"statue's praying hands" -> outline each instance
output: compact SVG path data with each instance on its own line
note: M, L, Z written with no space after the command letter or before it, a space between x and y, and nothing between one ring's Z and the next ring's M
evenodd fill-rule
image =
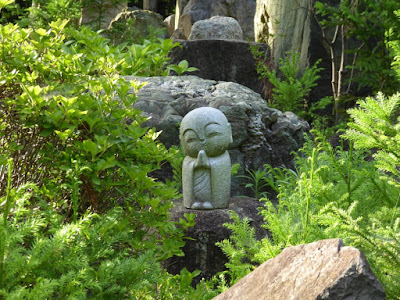
M193 209L203 209L224 208L228 207L230 195L230 174L231 164L229 154L227 150L232 140L231 128L224 114L220 111L216 109L208 107L204 107L193 110L186 115L182 121L180 131L181 142L186 155L183 164L182 177L183 175L183 199L185 207Z

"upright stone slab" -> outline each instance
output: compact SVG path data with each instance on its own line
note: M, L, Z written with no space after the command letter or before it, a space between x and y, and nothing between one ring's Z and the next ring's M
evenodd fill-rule
M217 109L209 107L201 107L191 111L183 118L180 129L180 139L184 149L186 156L183 162L182 173L183 195L183 201L186 208L199 209L227 208L229 204L231 176L231 163L229 154L227 150L230 143L233 143L232 136L231 127L227 119L223 113Z
M269 46L264 44L249 43L242 40L212 40L192 40L190 41L178 40L182 47L176 47L168 54L171 58L170 63L177 64L183 60L187 60L190 66L198 68L198 70L189 74L205 79L210 79L220 81L224 81L235 82L245 86L262 95L267 91L265 80L259 78L259 75L256 70L256 66L257 62L251 52L251 47L257 47L264 55L267 60L270 56Z

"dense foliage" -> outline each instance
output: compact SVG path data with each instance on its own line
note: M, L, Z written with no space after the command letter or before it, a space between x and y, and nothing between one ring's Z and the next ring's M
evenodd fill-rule
M339 97L349 92L352 83L356 83L361 87L368 87L375 93L379 91L390 93L396 91L398 83L390 66L393 58L393 54L389 47L390 42L399 38L400 21L396 16L394 12L400 8L398 0L340 0L336 6L324 1L316 1L315 6L318 20L323 31L323 38L325 45L331 48L333 73L332 83L335 96Z
M374 272L384 286L388 296L393 299L400 294L399 255L400 251L399 228L400 223L399 190L396 186L390 184L392 179L375 169L385 160L370 161L368 152L357 150L352 147L347 151L341 146L335 149L321 137L315 141L309 140L296 158L296 172L289 170L266 166L266 180L278 195L278 203L274 206L274 199L264 198L265 205L261 212L266 222L266 228L270 231L271 239L267 238L260 241L255 240L253 231L246 220L241 221L234 215L235 225L227 225L233 232L232 238L219 244L230 259L227 273L233 282L246 274L257 265L277 255L286 247L329 238L342 238L346 245L356 246L364 252Z
M256 241L248 220L240 220L236 214L232 214L233 224L226 224L232 231L231 239L220 242L219 245L229 258L227 269L216 280L219 284L219 290L223 291L261 263L277 255L286 247L315 241L328 238L342 238L346 245L354 246L362 250L376 275L382 284L389 299L399 299L400 291L400 183L400 97L399 92L387 97L381 91L376 96L358 100L355 107L347 111L351 119L344 134L341 146L333 147L320 131L313 130L314 139L308 138L308 142L295 156L296 170L291 170L271 167L267 165L261 170L250 171L248 178L252 181L247 185L259 196L264 196L265 205L261 212L272 237ZM399 26L387 29L386 35L392 40L384 45L390 46L393 70L380 66L376 75L399 73L399 60L400 54L399 39L394 39L394 33L398 34ZM266 185L270 187L271 197L267 195ZM353 21L363 16L355 14ZM368 79L369 73L365 71L364 76ZM337 9L346 10L345 5ZM366 13L371 13L369 5ZM361 57L359 63L367 58Z
M163 183L148 175L175 155L176 150L168 150L156 140L158 133L141 125L146 120L132 105L136 99L136 93L140 86L134 82L127 82L120 76L125 74L150 76L167 74L170 68L181 70L183 66L168 65L167 52L176 45L170 40L145 40L142 45L109 45L108 40L87 28L66 28L67 22L58 20L50 23L48 28L24 28L12 23L0 26L0 203L0 299L17 299L116 298L171 298L197 292L189 285L194 274L183 270L181 275L172 276L161 269L160 262L173 255L182 255L183 230L193 224L193 215L188 215L177 224L169 221L170 199L179 196L174 183Z
M41 11L32 7L26 11L22 1L0 0L0 9L7 4L12 4L2 17L0 28L0 299L209 299L227 288L264 261L277 255L286 247L326 238L342 238L346 245L356 246L364 252L374 272L382 283L389 299L398 299L400 292L400 171L400 95L385 96L381 93L357 102L357 106L347 112L351 118L341 146L334 148L320 131L313 131L314 135L295 156L296 170L291 170L266 166L260 170L249 170L247 187L266 204L261 211L272 238L257 241L249 222L232 213L232 223L226 225L232 232L231 238L218 243L229 259L226 270L207 283L203 281L195 288L190 285L198 270L192 273L184 269L177 275L168 274L161 266L161 262L172 255L183 255L184 230L193 224L194 215L187 215L176 224L169 220L170 199L178 196L182 155L177 148L166 149L157 139L158 133L142 125L146 119L131 105L137 100L138 83L125 81L121 75L155 76L194 70L185 60L177 65L168 64L168 51L179 45L169 40L140 37L140 43L112 43L97 32L77 25L83 1L40 1ZM377 92L382 86L387 91L393 90L394 74L400 75L400 44L397 12L385 12L384 7L395 8L397 1L343 1L335 8L317 4L318 13L324 16L323 27L346 28L346 37L356 36L361 42L353 69L358 69L357 82ZM316 107L305 107L307 95L318 77L318 65L310 66L301 76L297 66L298 55L293 53L280 64L281 79L274 70L262 69L273 84L274 105L281 109L293 110L314 122L316 117L313 111L325 106L327 99L321 100ZM168 161L174 168L174 182L162 182L150 175ZM382 21L382 27L372 28L369 20L372 15ZM68 17L72 21L60 21L58 17ZM94 5L105 2L86 0ZM369 43L369 36L377 43Z
M251 46L251 51L257 62L256 65L257 72L261 79L266 79L271 89L271 94L267 100L269 106L283 111L290 111L295 113L306 120L310 121L316 116L315 111L323 108L329 104L330 98L323 99L309 106L307 98L312 89L317 86L316 81L321 77L317 74L323 69L318 68L319 60L312 67L306 67L302 73L300 70L299 61L301 53L291 52L286 53L286 57L280 59L279 66L279 70L271 70L271 66L263 60L264 54L255 46Z

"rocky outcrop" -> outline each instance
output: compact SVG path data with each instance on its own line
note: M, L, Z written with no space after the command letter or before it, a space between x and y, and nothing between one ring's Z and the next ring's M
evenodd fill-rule
M243 38L246 40L254 41L254 18L256 6L256 2L253 0L190 0L188 4L184 8L180 16L179 23L179 29L187 39L190 36L193 24L198 21L208 19L214 16L232 17L238 21L243 31Z
M190 0L188 4L184 7L179 20L179 30L183 35L187 39L188 39L192 29L193 24L198 21L211 18L211 5L214 0Z
M174 32L175 24L175 15L173 15L175 14L171 15L164 19L164 23L167 27L169 35L172 36L173 32Z
M158 33L160 38L168 38L169 36L167 26L164 22L163 17L159 14L152 11L146 10L134 9L136 10L124 11L117 15L115 19L110 23L109 28L111 32L116 29L116 34L120 37L114 40L121 43L132 37L128 37L125 35L133 32L138 36L144 38L150 34L151 30L158 29ZM131 24L129 24L129 20L133 20Z
M187 60L190 66L197 67L198 71L191 73L204 79L210 79L218 81L227 81L239 83L247 87L260 94L264 94L264 82L257 73L256 68L256 62L251 52L250 47L259 47L260 51L264 52L266 57L270 56L269 47L264 44L249 43L244 41L220 40L202 40L190 41L178 40L182 47L176 47L170 52L171 62L176 64L183 60Z
M99 4L98 1L92 1L84 6L82 10L82 16L80 22L83 25L89 25L96 29L107 29L112 21L116 18L117 15L128 8L127 0L116 1L110 0L106 0Z
M203 40L212 39L235 40L243 40L243 33L241 28L239 24L234 18L228 17L215 16L209 19L197 21L193 26L191 32L189 36L189 40Z
M267 230L261 226L264 222L262 216L258 214L258 208L264 205L257 200L249 198L231 198L229 207L226 209L219 209L206 211L202 210L192 210L184 208L181 200L174 201L174 206L170 211L172 221L178 221L183 218L185 213L193 213L196 215L195 220L195 226L190 228L185 232L185 236L190 237L182 249L186 256L180 257L173 257L167 260L164 265L171 274L178 274L185 266L189 271L200 270L203 272L194 279L197 284L203 277L208 279L219 272L225 270L225 265L228 261L222 250L214 244L230 237L231 231L222 224L231 222L229 210L233 211L238 214L241 219L248 218L250 224L255 230L255 237L259 240L267 236Z
M166 146L179 145L179 123L188 112L196 108L207 106L217 108L225 114L232 127L233 141L229 150L232 162L240 164L242 170L250 169L254 170L261 168L267 163L276 166L293 167L291 152L297 150L302 146L304 139L304 134L309 128L308 124L290 112L283 113L275 109L269 108L259 94L239 84L231 82L220 82L212 80L206 80L193 76L152 77L148 78L136 77L126 77L127 80L135 80L148 83L138 91L139 100L133 105L142 111L144 115L151 117L145 124L162 131L159 138ZM238 182L233 181L232 195L243 194L243 189Z
M276 257L267 261L251 273L246 276L228 290L213 299L218 300L251 300L256 299L260 300L313 299L359 299L372 300L385 299L385 294L381 285L371 270L365 257L359 250L353 247L345 247L341 239L324 240L305 245L290 247L284 250Z
M254 41L254 19L256 8L256 1L252 0L214 0L212 4L211 10L213 16L228 16L233 18L237 20L241 27L243 32L243 36L245 40L249 39L250 41Z

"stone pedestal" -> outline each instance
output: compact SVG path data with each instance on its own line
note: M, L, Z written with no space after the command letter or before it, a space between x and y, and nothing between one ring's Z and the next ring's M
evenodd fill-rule
M204 210L193 210L184 208L182 200L175 200L175 206L171 211L171 217L175 222L184 217L184 213L192 213L196 214L195 223L197 224L186 232L186 236L192 239L187 241L183 249L185 257L173 257L169 259L164 263L164 267L172 274L178 274L185 266L189 271L200 270L203 272L194 280L197 284L203 277L208 279L218 272L225 270L225 264L228 260L220 248L214 244L230 237L231 231L222 225L225 223L232 222L230 219L229 209L235 212L242 218L249 218L253 227L255 228L256 238L261 239L267 235L267 230L261 227L264 222L262 216L258 215L258 208L264 204L253 198L231 198L229 207L226 209Z

